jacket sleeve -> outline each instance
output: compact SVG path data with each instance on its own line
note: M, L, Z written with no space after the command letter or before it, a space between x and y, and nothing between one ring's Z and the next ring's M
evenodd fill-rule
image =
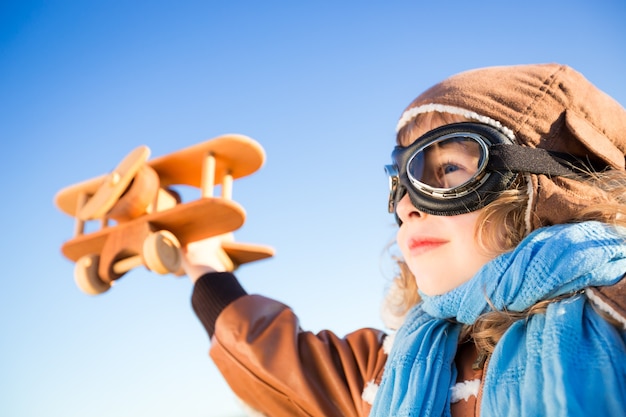
M371 383L373 387L380 382L386 358L383 348L384 332L372 329L361 329L342 338L329 331L323 331L317 334L305 331L300 328L298 319L290 308L279 302L257 295L246 295L245 291L225 306L219 314L214 324L210 354L216 365L236 395L251 408L271 417L296 416L367 416L372 405L363 398L364 389ZM200 306L197 298L193 307L198 311Z

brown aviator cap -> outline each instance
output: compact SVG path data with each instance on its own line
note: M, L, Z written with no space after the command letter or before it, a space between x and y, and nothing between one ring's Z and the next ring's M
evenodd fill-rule
M464 72L453 76L430 88L414 100L400 119L398 130L409 124L417 114L432 111L454 113L494 125L515 138L518 144L559 152L563 152L605 164L614 169L624 170L626 150L626 110L615 100L589 82L583 75L568 66L555 64L527 65L491 67ZM532 229L545 225L563 223L573 218L578 209L596 203L601 197L593 188L581 182L561 177L550 178L544 175L529 174L528 179L532 191L527 220Z

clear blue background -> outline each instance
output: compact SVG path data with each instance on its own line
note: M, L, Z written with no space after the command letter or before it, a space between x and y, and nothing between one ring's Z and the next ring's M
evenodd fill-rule
M626 4L621 0L440 1L63 1L1 0L0 5L0 120L3 240L0 244L4 269L0 297L0 415L63 417L106 416L241 416L240 407L208 357L209 340L190 308L191 284L188 279L156 275L141 268L128 273L113 290L95 298L82 294L73 284L73 264L61 255L59 246L73 234L73 219L54 208L53 197L61 188L110 171L129 150L146 143L156 157L225 133L242 133L257 139L267 151L267 163L258 173L235 183L234 198L248 210L247 223L235 234L239 241L269 244L278 250L274 259L243 267L238 276L249 291L271 296L293 306L307 330L329 328L341 334L363 326L381 327L378 305L393 271L384 247L394 236L393 216L386 214L387 181L382 172L393 144L395 122L406 105L425 88L454 73L479 66L557 61L573 66L623 104L626 100Z

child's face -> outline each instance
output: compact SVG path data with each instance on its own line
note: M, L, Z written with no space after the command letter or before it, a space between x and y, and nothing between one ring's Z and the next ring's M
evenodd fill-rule
M481 210L454 216L434 216L419 211L413 206L407 194L398 203L396 212L402 223L397 235L397 241L407 265L415 277L418 288L427 295L439 295L449 291L472 278L483 265L495 257L495 255L486 253L478 244L475 237L476 224Z

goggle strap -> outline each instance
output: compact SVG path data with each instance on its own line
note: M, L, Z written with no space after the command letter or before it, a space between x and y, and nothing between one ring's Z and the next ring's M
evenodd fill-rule
M585 163L572 155L563 153L553 152L539 148L531 148L517 145L505 144L496 144L489 147L490 155L489 161L487 166L489 170L497 171L524 172L554 176L570 176L574 174L578 171L587 172L596 168L589 161Z

